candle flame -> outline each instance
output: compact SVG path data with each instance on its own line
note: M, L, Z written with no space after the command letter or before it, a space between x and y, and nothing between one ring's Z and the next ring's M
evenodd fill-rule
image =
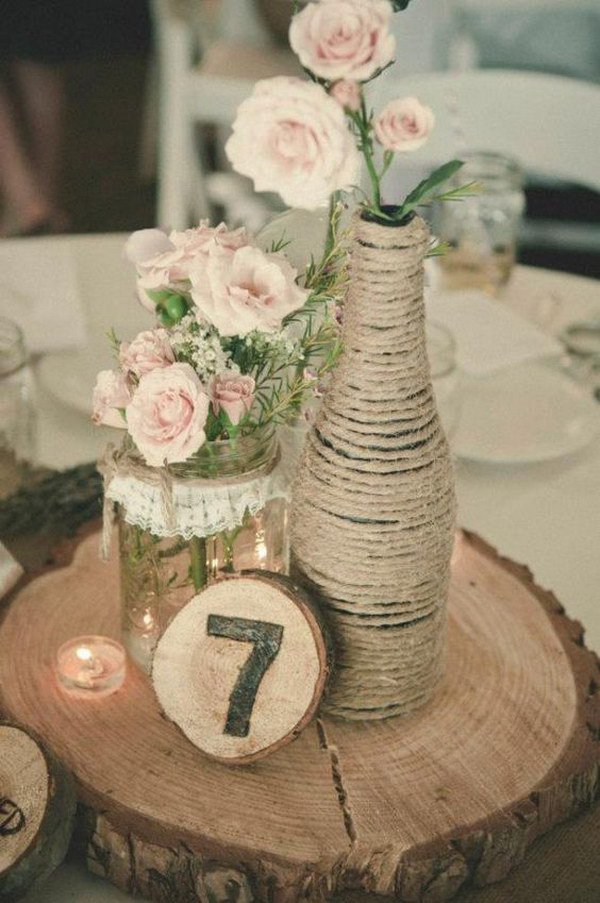
M82 646L76 649L76 655L79 660L83 662L89 662L92 658L92 653L90 649L86 646Z

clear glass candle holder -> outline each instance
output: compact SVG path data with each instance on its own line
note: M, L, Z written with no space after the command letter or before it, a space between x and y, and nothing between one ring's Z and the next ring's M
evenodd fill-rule
M103 697L116 692L123 683L126 671L126 654L122 645L111 638L97 635L90 635L70 639L59 648L56 658L56 673L63 690L69 694L80 698Z
M443 287L452 289L469 288L479 289L494 295L508 280L516 259L518 234L525 207L522 169L516 160L497 153L484 152L462 154L465 164L452 179L448 189L472 182L478 183L479 191L474 196L458 201L438 202L433 209L433 231L439 240L448 244L450 249L439 259Z

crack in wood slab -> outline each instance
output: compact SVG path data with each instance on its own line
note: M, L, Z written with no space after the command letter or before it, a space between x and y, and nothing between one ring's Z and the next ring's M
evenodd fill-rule
M327 734L323 721L319 717L316 721L317 731L321 748L327 751L329 755L334 788L340 807L343 819L344 827L352 845L357 842L358 837L353 817L349 799L342 773L342 768L338 750L336 746L330 743Z

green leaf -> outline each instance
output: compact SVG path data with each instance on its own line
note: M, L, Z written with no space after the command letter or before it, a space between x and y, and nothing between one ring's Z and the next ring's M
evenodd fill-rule
M168 290L147 290L146 293L155 304L158 304L164 301L172 295L172 291L167 289Z
M115 331L114 327L111 327L107 333L107 337L110 344L113 355L117 357L119 356L121 343Z
M159 310L158 313L158 317L161 324L166 327L171 327L175 324L169 315L165 310Z
M272 241L269 251L271 253L279 253L287 247L292 243L292 239L287 239L284 231L279 239Z
M181 295L171 294L163 303L164 307L172 322L177 324L187 312L188 308L186 301Z
M426 258L431 258L444 256L450 249L450 243L443 241L435 242L430 245L430 247L426 254Z
M461 185L437 195L435 195L430 199L437 201L453 201L462 200L466 198L475 196L483 191L483 187L480 183L473 181L472 182Z
M463 161L457 160L452 160L437 169L427 178L417 185L417 186L407 197L402 205L401 214L404 217L422 203L423 200L437 188L449 179L464 165Z
M211 406L207 419L205 430L207 441L215 441L223 431L223 424L220 417L215 416Z

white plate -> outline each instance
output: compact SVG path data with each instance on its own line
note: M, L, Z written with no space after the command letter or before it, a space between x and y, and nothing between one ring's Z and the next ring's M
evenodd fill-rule
M122 250L125 239L123 235L77 237L70 240L77 269L78 287L86 321L88 340L86 347L44 355L38 362L36 370L40 383L57 399L68 407L89 417L91 413L91 398L98 371L113 368L114 360L107 334L112 327L121 340L131 340L140 330L152 328L155 319L137 302L135 295L135 272L131 264L123 258Z
M39 380L58 401L90 418L92 410L92 393L99 370L111 368L113 363L110 348L106 340L106 347L99 353L77 351L66 351L45 356L37 363L36 372Z
M555 459L572 453L584 447L598 434L600 427L600 405L592 399L591 393L562 374L555 363L526 363L482 378L464 377L462 391L462 407L460 421L452 442L453 451L459 457L475 461L502 464L532 463Z

